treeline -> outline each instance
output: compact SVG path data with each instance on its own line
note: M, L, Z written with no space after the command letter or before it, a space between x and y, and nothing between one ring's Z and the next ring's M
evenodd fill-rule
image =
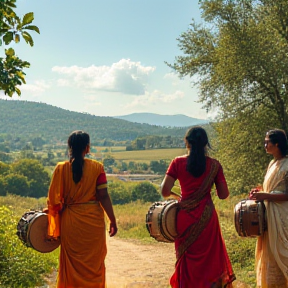
M0 99L0 119L1 123L0 130L0 134L7 134L16 141L18 137L27 142L36 137L41 137L45 142L53 145L59 142L66 143L68 136L72 131L82 129L89 133L91 138L91 144L97 146L111 146L118 145L125 146L138 137L153 135L181 137L185 134L186 128L164 127L153 125L135 123L111 117L104 117L96 116L85 113L80 113L66 110L46 104L26 101L9 101Z
M51 179L51 175L47 172L42 164L37 159L23 159L11 164L6 164L0 161L0 196L5 196L9 194L35 198L46 197ZM155 185L149 182L135 183L131 184L128 186L119 181L113 181L108 183L108 187L113 204L123 204L139 200L146 202L152 202L160 199L160 195Z
M139 137L132 141L130 145L126 146L126 151L140 150L151 149L168 148L185 147L185 144L183 138L183 134L182 137L174 137L170 135L166 136L162 136L152 135L151 136Z
M115 173L115 174L127 172L130 174L145 174L143 173L155 174L164 175L167 170L169 164L169 160L153 160L148 164L145 162L139 162L131 161L127 162L122 160L115 160L115 159L112 155L108 154L107 154L103 160L104 168L107 173Z

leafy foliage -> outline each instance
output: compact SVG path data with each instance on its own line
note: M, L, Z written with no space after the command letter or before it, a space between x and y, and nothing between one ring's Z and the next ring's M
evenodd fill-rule
M132 196L131 194L132 201L135 201L140 200L144 202L152 202L160 200L161 197L160 194L155 187L155 185L154 185L149 182L144 182L137 184L132 190Z
M24 246L17 237L15 228L17 225L17 219L11 210L4 206L0 206L0 248L1 246L0 255L0 285L4 288L16 288L21 287L30 288L44 284L43 274L44 275L51 272L51 268L56 266L56 258L50 257L53 255L48 255L42 254Z
M276 118L272 112L264 108L259 109L257 115L252 115L248 113L244 113L235 118L213 124L216 132L217 130L217 136L213 140L213 148L214 146L213 157L217 158L222 164L229 188L231 194L235 195L237 194L248 193L252 187L255 187L263 182L264 177L268 164L272 158L271 155L266 154L263 143L266 131L279 125Z
M221 0L199 0L203 20L202 24L197 24L194 20L186 32L182 33L178 40L182 55L177 57L173 64L167 64L183 77L188 76L200 89L199 101L203 103L207 110L215 109L218 113L219 122L213 125L217 134L214 140L214 149L213 154L222 164L232 194L240 194L246 192L256 185L262 183L265 171L270 160L265 153L263 142L265 134L268 130L276 127L288 131L288 60L287 56L288 50L288 2L284 0L243 0L239 1Z
M48 173L44 168L42 164L38 160L30 159L22 159L10 165L0 162L0 195L14 194L16 195L33 197L38 198L42 197L47 195L47 193L50 181L50 177Z
M123 204L130 203L131 201L131 191L127 189L127 188L124 184L119 181L112 181L114 182L109 182L108 188L109 186L109 192L113 205L119 204Z
M39 27L31 24L34 19L34 15L32 11L24 15L22 19L17 16L14 10L16 7L16 0L4 0L0 2L0 22L1 26L0 31L0 46L5 45L9 45L13 41L16 43L20 42L22 36L26 43L33 47L34 43L32 36L26 31L33 31L40 33ZM26 75L23 71L24 68L28 68L31 64L29 62L21 60L15 53L14 48L5 49L5 57L0 57L0 90L3 90L5 94L11 97L14 93L21 95L21 91L17 86L25 84L25 75Z
M178 40L183 55L176 57L175 63L169 66L176 70L180 76L195 76L196 81L199 85L201 93L200 100L208 110L216 107L223 120L229 117L235 117L244 112L248 112L254 115L260 106L273 111L281 128L288 132L288 89L287 55L288 49L288 25L287 20L288 12L288 2L284 0L255 0L235 1L203 0L200 3L204 24L200 25L193 22L187 32L182 33Z

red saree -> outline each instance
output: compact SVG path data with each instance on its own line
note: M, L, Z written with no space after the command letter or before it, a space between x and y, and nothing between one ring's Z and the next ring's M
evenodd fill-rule
M206 164L206 170L200 177L196 178L186 171L187 156L182 156L174 159L171 163L167 171L167 175L179 180L181 188L180 210L177 217L177 229L179 235L175 242L175 247L177 260L175 270L169 282L173 288L213 288L232 287L232 282L235 278L222 236L217 214L212 201L210 192L213 183L217 184L225 180L221 165L217 160L207 157Z

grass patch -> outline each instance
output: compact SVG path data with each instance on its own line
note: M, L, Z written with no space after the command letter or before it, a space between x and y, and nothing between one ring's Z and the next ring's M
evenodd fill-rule
M173 149L155 149L151 150L129 151L124 151L114 152L114 150L110 153L115 159L116 160L140 162L160 161L161 160L171 160L177 156L182 155L186 153L186 150L182 148L181 149L177 148Z

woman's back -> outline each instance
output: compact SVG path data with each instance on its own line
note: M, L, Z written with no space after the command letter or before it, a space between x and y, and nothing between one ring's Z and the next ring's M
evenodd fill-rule
M99 175L104 172L103 165L99 162L95 160L89 159L84 159L83 174L81 180L77 183L74 182L73 179L71 164L69 161L62 162L57 165L63 165L63 194L64 202L66 205L74 203L84 203L92 200L96 200L96 186L97 180Z
M178 179L181 187L181 192L182 200L185 200L187 198L200 187L203 182L204 181L211 170L212 161L218 161L207 156L206 159L206 168L204 172L201 176L197 177L194 176L189 172L186 170L188 156L187 155L183 155L175 158L170 165L169 169L168 170L168 175L174 178L174 179ZM215 180L217 181L218 179L218 174L221 175L218 172Z

